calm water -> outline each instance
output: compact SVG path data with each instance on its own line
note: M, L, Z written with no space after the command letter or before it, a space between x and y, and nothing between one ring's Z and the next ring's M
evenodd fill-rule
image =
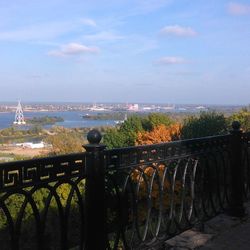
M112 126L116 125L114 120L93 120L83 119L82 116L83 115L87 113L77 111L67 111L63 112L25 112L24 115L25 118L39 117L48 116L56 116L61 117L65 120L63 122L59 122L53 125L63 126L68 128L85 127L89 127L108 126ZM15 116L15 112L10 112L12 113L0 113L0 129L11 127L13 123ZM91 112L87 112L90 114L91 114ZM51 126L46 126L47 128Z

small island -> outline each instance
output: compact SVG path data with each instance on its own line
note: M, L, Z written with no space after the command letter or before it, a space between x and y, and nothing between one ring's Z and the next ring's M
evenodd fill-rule
M48 125L55 124L57 122L62 122L65 120L61 117L55 116L45 116L43 117L34 117L30 119L26 120L27 124L36 125Z
M83 120L84 119L93 120L124 120L127 115L125 112L109 112L105 113L100 113L86 114L82 115Z

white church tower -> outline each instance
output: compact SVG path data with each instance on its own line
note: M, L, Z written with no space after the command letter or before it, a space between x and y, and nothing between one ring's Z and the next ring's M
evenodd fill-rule
M16 111L15 118L15 122L14 120L13 124L18 125L23 125L27 123L25 122L23 112L20 101L18 101L18 105Z

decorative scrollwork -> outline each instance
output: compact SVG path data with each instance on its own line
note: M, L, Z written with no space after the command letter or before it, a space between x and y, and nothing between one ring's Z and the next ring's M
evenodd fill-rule
M21 188L34 185L56 181L60 179L66 179L68 178L84 176L85 170L85 153L76 154L61 156L45 158L23 161L0 164L0 186L1 192L6 191L10 189Z
M1 241L1 249L5 250L12 249L46 249L50 248L57 249L66 249L77 246L83 248L84 240L84 205L85 173L85 153L62 156L58 156L25 161L13 162L5 164L0 164L0 173L1 177L0 190L0 237L4 242Z

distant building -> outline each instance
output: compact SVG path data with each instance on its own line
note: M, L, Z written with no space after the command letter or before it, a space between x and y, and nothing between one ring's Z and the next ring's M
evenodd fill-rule
M207 109L205 108L207 107L202 106L197 106L196 109L201 110Z
M149 109L149 111L152 110L152 107L150 107L146 106L148 107L143 107L143 111L144 110L148 111Z
M36 143L28 142L20 143L16 143L16 146L19 146L25 148L36 149L40 149L45 147L45 143L42 141L43 142Z
M161 107L163 108L161 109L168 110L174 110L175 109L175 105L170 106L169 104L168 106Z
M128 109L126 110L131 111L138 111L139 109L139 105L137 104L130 104L129 106L128 104Z
M88 110L93 111L106 111L106 109L102 107L99 107L95 104Z

